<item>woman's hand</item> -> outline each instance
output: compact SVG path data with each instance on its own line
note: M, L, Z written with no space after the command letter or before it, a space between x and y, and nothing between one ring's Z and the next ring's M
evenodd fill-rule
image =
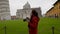
M26 18L26 21L29 22L30 22L30 20L27 16Z

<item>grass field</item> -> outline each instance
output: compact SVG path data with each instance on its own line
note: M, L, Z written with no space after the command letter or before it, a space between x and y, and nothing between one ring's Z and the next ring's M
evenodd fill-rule
M0 34L4 34L5 33L4 26L8 27L6 29L6 34L28 34L28 26L27 28L28 23L26 22L21 21L23 20L9 20L7 21L0 21ZM38 34L52 34L52 26L54 26L55 27L54 32L54 34L60 34L60 18L40 18L39 24L38 27Z

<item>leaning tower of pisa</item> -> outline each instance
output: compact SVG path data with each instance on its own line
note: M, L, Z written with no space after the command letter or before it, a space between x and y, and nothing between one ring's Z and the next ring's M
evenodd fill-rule
M0 0L0 20L10 20L11 18L9 5L9 0Z

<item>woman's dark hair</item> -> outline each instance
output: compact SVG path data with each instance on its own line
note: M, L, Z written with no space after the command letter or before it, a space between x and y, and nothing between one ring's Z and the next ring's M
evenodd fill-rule
M32 14L38 17L38 12L37 14L36 10L32 10Z
M37 14L36 10L32 10L32 13L30 21L32 20L33 16L33 15L39 18L38 16L38 12Z

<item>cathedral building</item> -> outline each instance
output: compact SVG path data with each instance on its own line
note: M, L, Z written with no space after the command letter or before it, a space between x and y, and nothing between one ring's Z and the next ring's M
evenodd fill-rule
M38 12L38 16L41 17L41 8L40 7L36 8L31 8L30 4L27 2L23 7L23 9L17 9L16 16L18 19L22 18L23 19L27 17L29 17L30 19L31 12L33 9L37 11Z

